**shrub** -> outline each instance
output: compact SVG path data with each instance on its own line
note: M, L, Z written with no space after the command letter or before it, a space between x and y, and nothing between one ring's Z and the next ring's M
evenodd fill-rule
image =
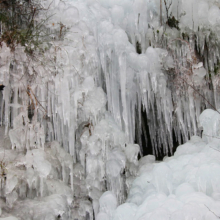
M44 10L39 3L37 3L33 0L9 0L11 1L4 0L0 0L0 14L1 30L0 43L5 42L9 48L13 51L18 44L24 46L26 52L31 54L34 48L38 47L40 43L40 38L42 35L43 29L42 29L44 21L37 23L36 20L38 15L41 10Z

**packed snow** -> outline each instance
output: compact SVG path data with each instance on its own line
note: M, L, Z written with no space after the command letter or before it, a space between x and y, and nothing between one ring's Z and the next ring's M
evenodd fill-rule
M0 52L0 84L5 86L0 93L0 214L0 220L53 220L57 219L70 220L117 220L202 219L212 220L220 218L220 137L219 61L220 2L216 0L188 0L166 1L170 18L179 20L178 27L166 26L166 7L163 0L162 26L160 22L160 1L143 0L40 0L41 5L45 8L39 15L37 22L44 21L45 32L49 35L33 59L27 55L20 44L12 52L3 41ZM143 135L146 141L150 137L154 155L143 156L144 148ZM167 156L160 162L155 159L159 154L166 155L173 153L174 135L180 144L173 156ZM147 120L143 122L143 112Z

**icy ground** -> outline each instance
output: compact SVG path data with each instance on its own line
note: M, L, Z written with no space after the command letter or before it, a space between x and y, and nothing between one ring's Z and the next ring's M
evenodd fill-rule
M0 51L0 84L5 85L4 90L0 92L0 208L0 219L13 220L127 220L204 219L211 220L220 218L220 117L218 112L210 109L213 105L218 110L220 106L219 53L220 31L219 22L220 16L219 1L211 0L176 0L171 6L170 11L179 21L179 29L165 26L166 18L165 9L163 4L163 27L159 21L159 1L147 0L76 0L72 1L56 0L41 0L42 6L49 9L40 14L37 23L50 16L45 25L45 32L49 37L36 52L34 59L30 58L19 44L13 53L3 42ZM184 144L179 146L173 157L166 157L161 163L155 162L155 156L150 155L143 157L138 161L138 155L142 154L143 148L150 147L142 145L142 137L148 138L146 124L147 124L154 154L173 152L173 132L179 142L183 139ZM180 77L194 88L184 84ZM144 111L146 115L146 122L142 116ZM134 144L135 139L139 144Z

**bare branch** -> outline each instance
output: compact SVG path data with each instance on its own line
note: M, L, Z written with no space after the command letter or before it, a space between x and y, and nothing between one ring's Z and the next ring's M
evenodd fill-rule
M167 50L170 51L175 63L175 78L178 79L179 79L189 87L192 88L194 92L198 94L199 96L205 100L207 104L211 106L212 108L213 109L220 114L220 112L201 92L194 86L193 81L189 82L189 79L185 77L185 75L182 76L182 71L188 75L193 75L193 71L192 69L193 65L198 63L198 60L193 49L192 49L190 45L187 41L180 38L175 38L177 39L174 39L170 42L179 41L186 44L187 44L188 47L191 55L192 61L188 60L189 59L185 60L191 65L187 67L185 67L180 65L179 62L175 57L172 49L168 46Z

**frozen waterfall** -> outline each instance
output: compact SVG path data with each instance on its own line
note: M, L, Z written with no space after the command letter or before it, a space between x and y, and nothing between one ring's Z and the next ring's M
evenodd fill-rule
M29 56L20 44L12 51L1 41L0 56L0 157L1 182L0 219L14 220L18 219L49 220L61 219L66 220L127 220L162 219L218 219L220 215L219 210L220 187L219 124L220 92L219 67L220 2L212 0L190 0L162 1L162 15L159 0L38 0L44 9L37 18L36 23L44 22L44 31L47 37L37 50L34 57ZM154 158L161 156L167 156L159 164ZM154 155L143 155L149 147ZM180 145L174 155L174 146L176 142Z

